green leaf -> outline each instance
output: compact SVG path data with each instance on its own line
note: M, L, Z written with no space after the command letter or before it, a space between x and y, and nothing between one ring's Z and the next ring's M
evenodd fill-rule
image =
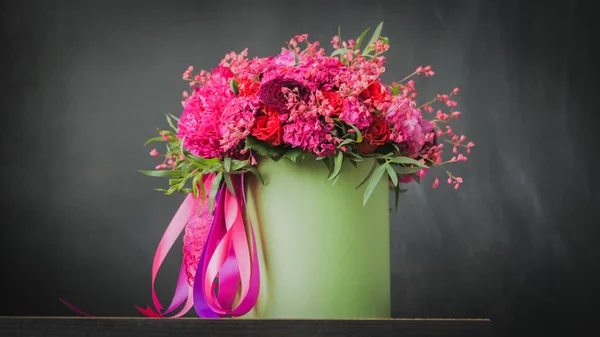
M381 165L375 170L370 178L363 197L363 207L367 202L374 190L377 186L382 177L384 172L386 169L387 163Z
M179 178L181 179L169 179L169 184L170 186L179 185L182 181L186 180L183 178Z
M222 172L219 172L215 177L212 183L211 190L209 196L209 210L213 211L212 210L217 192L220 186L221 181L223 176Z
M393 86L391 89L391 95L394 96L398 95L400 92L400 87L398 86Z
M360 50L360 48L362 44L367 33L370 31L371 27L370 27L363 31L356 41L355 48L355 50Z
M217 158L206 159L195 155L189 154L185 154L186 157L193 163L197 166L201 167L205 167L207 168L214 164L219 163L221 161Z
M329 177L328 176L328 180L331 180L338 176L342 167L343 160L344 156L344 154L342 151L338 151L338 152L335 158L334 166L333 171Z
M192 191L196 200L199 196L198 183L198 177L197 175L193 177L192 184Z
M331 53L330 57L333 57L338 55L343 54L349 51L347 48L340 48L338 49L337 49Z
M332 181L332 186L336 186L335 185L337 182L340 176L340 174L336 175L334 179Z
M417 184L420 184L420 177L413 173L414 174L410 174L411 176Z
M386 169L389 176L392 181L393 185L396 186L398 185L398 178L397 174L391 166L392 165L386 164Z
M397 165L393 165L393 168L395 172L401 175L415 173L423 169L419 167L406 167Z
M367 44L362 54L365 55L366 55L373 49L369 47L370 45L376 42L376 41L379 37L382 30L383 24L383 22L381 22L376 28L371 38Z
M231 168L232 158L230 157L225 157L224 160L224 168L226 172L230 172Z
M365 159L362 156L354 152L349 151L345 153L347 154L345 155L353 157L353 160L358 161L362 161Z
M334 166L332 161L332 157L330 155L323 160L322 161L328 169L330 175L333 174Z
M284 159L285 158L286 158L290 159L292 162L296 163L298 159L302 152L303 151L299 148L292 148L288 150L283 154Z
M154 137L152 138L151 138L147 141L144 143L144 147L145 146L153 142L159 141L163 141L163 142L165 141L164 138L160 137Z
M398 211L399 197L400 193L403 193L407 191L408 190L405 190L401 189L399 185L394 187L395 197L395 209L396 213Z
M358 168L357 162L353 159L349 159L349 162L356 168Z
M178 129L174 125L172 120L169 114L165 114L166 116L167 121L170 127L171 127L176 133Z
M295 62L294 66L297 66L300 62L300 60L298 55L295 51L294 54L294 58Z
M238 83L235 79L231 78L229 82L230 88L235 95L237 96L239 93Z
M179 118L170 113L167 114L171 117L171 118L177 122L179 122Z
M165 177L176 178L180 178L184 176L182 172L175 170L139 170L137 171L145 175L155 177Z
M349 124L353 129L355 132L357 136L356 142L358 143L362 142L363 138L362 134L359 129L355 126L351 124Z
M262 156L268 156L272 158L281 156L281 149L274 148L265 142L261 141L254 137L250 135L246 137L245 145L245 149L249 149L253 151Z
M376 168L377 168L378 162L375 160L370 170L367 175L355 189L357 189L361 187L364 183L368 181L368 180L371 176Z
M202 202L201 206L203 207L206 201L206 192L204 184L202 180L200 179L201 180L199 184L200 188L200 190L201 194L200 194Z
M338 145L338 148L345 145L352 143L356 142L355 141L354 139L348 138L344 140Z
M256 167L251 166L247 168L249 169L248 170L257 177L260 181L262 185L266 185L264 180L262 176L259 171L258 171Z
M229 172L234 172L239 170L249 165L246 161L237 160L233 160L232 163L231 171Z
M414 159L407 157L395 157L388 160L391 162L401 164L410 164L415 165L422 168L427 168L427 166Z
M223 175L226 186L230 193L235 196L235 191L231 178L231 176L227 173Z
M179 149L181 154L184 154L185 152L183 147L184 141L187 135L184 135L180 141L179 144Z

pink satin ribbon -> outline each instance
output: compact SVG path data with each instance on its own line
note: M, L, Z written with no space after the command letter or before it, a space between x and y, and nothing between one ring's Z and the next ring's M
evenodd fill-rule
M202 317L212 318L230 316L241 316L249 312L255 305L259 295L260 280L256 241L252 224L248 219L248 228L251 236L252 250L250 250L244 224L244 215L246 204L244 188L244 177L240 175L231 176L235 196L226 187L222 187L217 200L213 224L202 255L200 259L194 283L194 306L198 315ZM239 291L240 299L237 305L232 306ZM216 288L215 280L218 276L219 284ZM215 295L215 287L218 291Z
M178 238L191 220L197 220L209 210L207 201L202 206L202 201L189 194L181 205L168 226L157 248L152 265L152 297L154 308L149 307L143 308L136 306L139 312L148 317L163 318L176 318L184 316L193 306L200 318L216 318L228 316L242 316L251 310L257 302L260 285L260 280L256 241L252 224L248 219L247 225L251 236L252 249L250 250L244 219L246 204L243 175L231 175L235 195L223 184L217 194L211 223L204 221L199 228L210 226L210 231L200 257L194 278L193 287L188 283L185 263L182 261L176 289L170 305L164 312L155 290L155 282L162 263ZM206 191L210 190L215 174L203 176L203 184ZM84 316L92 316L64 300L60 299L63 303L76 312ZM172 312L185 301L185 305L180 311L167 317ZM238 304L234 306L238 294L240 295Z

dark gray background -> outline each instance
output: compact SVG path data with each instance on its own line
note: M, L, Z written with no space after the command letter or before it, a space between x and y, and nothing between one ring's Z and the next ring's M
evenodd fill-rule
M157 164L142 145L164 121L164 112L180 113L181 90L186 87L179 75L190 64L210 70L227 51L249 48L252 56L275 55L287 39L303 32L327 45L340 24L343 37L356 37L365 28L385 20L384 33L391 41L385 81L398 80L417 66L431 64L438 75L420 82L422 98L460 86L461 121L455 129L468 135L477 145L468 161L452 169L466 180L458 192L444 184L432 191L430 176L401 197L401 210L392 216L392 289L393 317L491 317L499 331L514 333L540 328L580 327L596 314L599 282L597 199L598 178L591 169L598 156L593 118L597 111L596 62L590 53L599 39L593 34L591 5L581 1L393 1L162 1L131 2L85 1L15 1L2 4L2 165L2 291L0 315L72 315L56 298L63 297L96 315L115 316L138 315L133 306L150 304L150 270L155 247L183 196L168 197L152 190L167 183L135 172ZM165 300L172 290L180 253L178 248L159 277L159 290Z

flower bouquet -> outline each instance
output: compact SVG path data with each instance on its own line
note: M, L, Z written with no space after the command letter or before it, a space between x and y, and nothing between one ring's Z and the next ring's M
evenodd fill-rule
M333 52L328 55L318 42L309 42L307 35L294 36L277 56L249 58L247 51L228 53L214 70L197 72L190 66L182 75L192 89L183 93L183 111L179 117L167 113L170 130L157 129L159 135L145 143L166 142L166 151L152 149L149 154L165 158L153 171L140 171L149 176L168 178L169 187L161 190L168 194L181 192L188 195L161 240L152 269L153 308L138 308L144 315L158 317L180 317L193 308L203 318L234 317L341 318L390 317L389 264L389 189L395 192L397 206L403 184L420 181L431 167L468 160L458 149L469 151L474 144L453 133L449 123L461 114L455 110L458 88L418 105L414 77L435 75L430 66L420 67L400 81L385 85L380 79L385 70L383 53L389 49L388 38L381 36L382 22L368 39L369 28L355 40L343 41L339 32L331 41ZM154 282L161 264L181 233L184 233L184 255L175 296L166 311L154 292ZM449 184L458 189L463 179L444 169ZM445 161L441 157L445 144L452 146L452 157ZM439 187L439 180L435 177L433 188Z

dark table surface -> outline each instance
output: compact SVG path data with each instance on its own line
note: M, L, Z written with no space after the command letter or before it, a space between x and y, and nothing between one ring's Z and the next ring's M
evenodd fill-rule
M316 336L332 337L337 336L386 336L431 336L492 336L491 321L486 319L397 319L335 320L239 319L222 319L218 320L192 318L170 319L133 318L32 317L0 317L0 336L9 337L59 336L64 337L87 336L143 336L148 337L171 336L200 336L204 337L215 336L223 337L232 336L271 336L275 337Z

